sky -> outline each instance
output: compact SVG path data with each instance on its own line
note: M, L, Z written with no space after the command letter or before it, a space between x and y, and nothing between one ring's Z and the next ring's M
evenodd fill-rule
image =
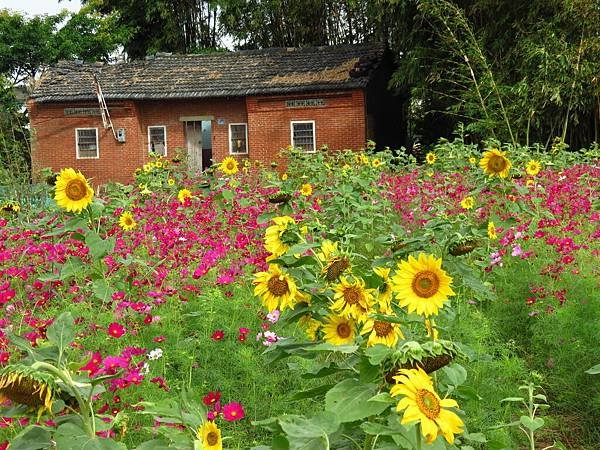
M55 14L59 12L63 9L67 9L71 11L78 11L81 7L80 0L63 0L59 2L58 0L0 0L0 9L9 8L7 9L16 10L26 13L29 15L44 14Z

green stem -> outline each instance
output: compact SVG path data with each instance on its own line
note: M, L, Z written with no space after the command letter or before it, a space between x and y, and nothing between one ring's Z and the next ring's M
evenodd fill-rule
M90 407L90 403L85 401L72 379L67 371L63 371L51 364L39 361L33 364L31 368L44 370L60 379L63 382L70 387L73 394L80 408L80 415L84 429L89 437L95 437L95 423L93 410Z
M416 450L422 450L422 446L421 431L421 426L420 424L415 427L416 433Z

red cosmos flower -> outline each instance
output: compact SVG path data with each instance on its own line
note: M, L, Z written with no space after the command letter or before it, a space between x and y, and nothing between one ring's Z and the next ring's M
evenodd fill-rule
M221 341L224 337L224 331L222 330L217 330L212 334L211 338L216 341Z
M210 392L206 395L203 398L203 402L206 406L210 406L216 403L221 399L221 395L219 391L213 391L215 392Z
M153 320L153 316L151 314L147 314L144 319L143 322L146 324L151 324Z
M238 341L241 342L242 342L246 341L247 335L245 334L240 334L238 337Z
M160 335L162 336L158 336L154 338L153 337L153 342L159 343L164 341L166 339L165 336L164 336Z
M10 355L10 353L8 352L0 352L0 366L3 365L4 365L8 362Z
M245 415L242 405L236 402L232 402L223 406L223 416L226 421L235 421L243 419Z
M116 322L112 323L108 326L108 334L113 337L115 338L119 338L123 336L124 335L126 330L125 329L122 325Z

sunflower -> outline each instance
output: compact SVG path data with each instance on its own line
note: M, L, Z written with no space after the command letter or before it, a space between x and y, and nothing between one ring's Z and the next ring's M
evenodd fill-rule
M270 311L277 309L283 310L288 307L293 309L297 299L300 294L293 279L289 274L285 273L281 267L275 264L270 264L267 272L260 272L255 274L253 283L255 286L254 291L254 295L261 298L263 305Z
M197 438L202 441L203 450L222 450L222 445L221 430L217 427L215 423L211 421L207 421L198 429L197 434Z
M291 245L295 244L299 241L299 237L294 231L290 229L290 225L295 225L296 223L292 217L286 216L272 218L274 224L267 228L265 234L265 249L270 252L274 258L276 258L286 253Z
M385 304L388 308L391 304L392 292L392 286L390 280L390 273L391 269L386 267L376 267L372 270L384 281L380 285L378 291L378 299L381 304Z
M469 163L473 165L475 165L477 163L477 159L474 157L469 157Z
M404 337L400 327L397 323L394 323L368 318L361 331L361 336L370 332L367 342L367 348L378 344L382 344L391 348L395 347L399 339L403 339ZM381 314L393 315L394 314L389 304L384 303L380 303L379 312Z
M180 203L184 203L186 200L187 199L192 197L192 192L187 189L184 188L184 189L179 190L178 195L177 197L180 202Z
M10 214L18 214L21 209L20 205L18 202L14 201L5 201L0 208L0 213L7 215Z
M343 316L356 319L360 322L364 322L372 308L374 302L373 293L373 289L365 289L365 282L361 279L353 277L353 281L349 282L345 277L340 277L340 283L333 286L334 294L334 301L330 309Z
M497 238L496 228L493 221L489 221L487 227L487 231L488 237L492 240L498 239Z
M485 171L483 172L492 176L496 175L502 178L506 178L512 165L508 158L505 155L505 153L497 149L492 149L484 152L483 157L480 161L480 167Z
M121 228L125 231L130 231L137 227L137 223L134 219L132 213L128 211L122 213L119 219L119 224Z
M321 252L316 255L324 264L322 271L322 273L327 281L332 282L337 280L345 271L349 270L351 266L349 257L346 255L342 255L338 249L338 243L325 239L321 245Z
M392 277L393 289L401 307L406 307L409 313L415 312L426 317L437 314L449 296L455 295L450 286L452 279L441 267L442 259L437 259L432 255L427 255L420 253L417 260L410 254L407 261L401 261L398 265L399 271Z
M173 178L169 178L167 182L169 186L171 186L175 185L175 180Z
M38 419L45 411L51 412L53 404L53 398L58 389L52 376L28 366L18 364L14 365L9 365L0 371L0 403L8 399L16 403L23 404L38 409Z
M307 337L312 341L317 341L317 336L318 330L324 325L320 321L315 319L309 314L308 314L301 317L299 321L299 325L304 331Z
M312 185L310 183L306 183L301 185L300 194L307 197L311 195L312 195L313 189Z
M404 411L401 421L402 425L416 422L420 423L421 433L429 444L435 441L440 432L449 444L454 444L454 435L463 432L462 428L464 424L457 414L446 408L458 408L457 401L447 398L441 399L435 391L432 380L420 367L416 369L400 369L399 374L393 378L397 384L392 387L390 391L391 396L403 395L395 409L399 412Z
M437 158L436 154L432 152L430 152L426 154L426 160L427 164L432 165L436 162Z
M376 158L372 160L371 164L373 168L378 168L383 165L383 162L378 158Z
M460 204L463 209L472 209L474 205L475 202L473 197L471 196L469 196L461 200Z
M535 160L531 160L527 163L526 168L526 173L531 176L535 176L540 172L541 168L541 164L539 161Z
M281 176L281 180L284 181L286 181L288 179L288 175L287 173L283 173Z
M219 170L221 170L224 174L228 175L232 175L236 174L239 170L238 169L238 161L232 157L227 157L222 160L222 161L219 166Z
M355 335L355 324L352 319L341 316L333 315L329 315L326 319L322 329L324 334L324 338L326 342L335 345L353 344Z
M62 169L57 179L55 186L55 199L59 207L77 213L88 207L92 200L94 192L89 185L87 180L81 172L76 172L73 168Z

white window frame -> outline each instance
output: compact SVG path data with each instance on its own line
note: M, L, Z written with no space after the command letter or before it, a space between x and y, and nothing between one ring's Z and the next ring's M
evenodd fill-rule
M316 127L315 120L291 120L290 123L290 141L292 146L295 147L294 140L294 124L305 124L309 123L312 124L313 136L313 151L303 151L306 153L316 153L317 149L316 142Z
M88 127L86 128L75 128L76 151L76 159L100 159L99 138L99 133L98 128ZM80 156L79 145L79 130L95 130L96 138L96 157L84 157Z
M164 142L165 154L162 156L166 157L168 153L167 138L167 127L164 125L151 125L147 127L148 150L149 154L152 150L151 145L151 137L150 132L151 128L162 128L164 133Z
M246 123L230 123L229 126L229 154L232 155L247 155L248 153L248 124ZM232 139L232 126L238 126L240 125L244 125L245 127L245 137L246 147L245 152L234 152L233 150Z

